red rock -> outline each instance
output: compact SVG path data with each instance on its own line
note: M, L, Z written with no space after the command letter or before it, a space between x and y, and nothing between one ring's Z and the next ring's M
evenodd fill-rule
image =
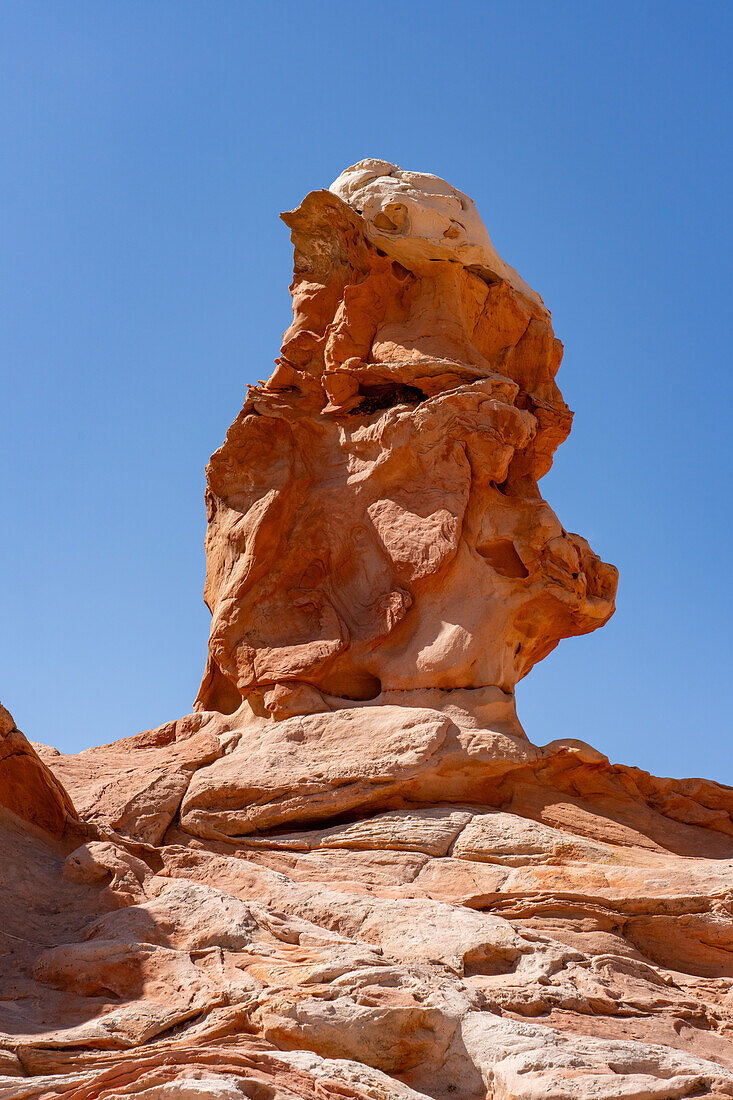
M109 826L133 838L152 843L158 842L173 819L196 769L215 760L222 752L221 738L228 725L218 716L203 713L186 717L110 745L91 748L70 757L39 745L39 752L73 796L85 820Z
M62 835L70 821L76 819L77 815L70 798L51 770L44 764L31 744L16 727L13 718L6 708L0 705L0 805L25 821L53 834Z
M411 177L408 192L393 174L368 183L362 169L342 176L331 192L314 192L286 216L295 244L294 318L271 381L249 389L246 404L208 468L207 600L213 615L208 666L198 705L230 712L251 694L276 703L280 718L288 684L347 699L366 700L388 690L498 686L506 692L564 637L594 629L612 615L617 571L599 561L580 537L568 535L538 492L537 483L569 428L571 418L554 381L562 350L540 298L496 255L469 199L447 195L443 214L429 177ZM372 229L383 215L359 217L359 201L395 214L394 194L404 206L400 233ZM461 203L471 204L465 240L453 237L434 244L440 226L453 233ZM429 240L411 235L419 224L431 225ZM380 198L383 180L392 181L386 201Z
M294 315L272 378L253 389L208 469L207 598L213 614L209 658L195 713L148 732L71 756L29 743L0 710L0 1099L5 1100L346 1100L513 1100L733 1096L733 790L708 781L661 779L615 764L580 740L533 746L515 716L513 686L562 639L601 626L612 613L617 574L556 519L537 487L572 418L554 381L562 352L541 299L498 257L470 199L441 180L366 160L284 217L295 242Z

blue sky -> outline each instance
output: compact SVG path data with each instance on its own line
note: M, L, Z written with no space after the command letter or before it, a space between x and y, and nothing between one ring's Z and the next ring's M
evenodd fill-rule
M242 404L246 383L267 376L289 318L290 242L277 215L366 155L443 175L474 197L499 251L545 299L567 352L558 380L577 421L541 488L567 528L580 532L621 574L616 617L589 637L566 641L517 688L520 715L533 741L581 737L617 760L671 775L701 774L731 783L731 431L729 414L731 257L731 4L725 3L534 2L249 4L240 0L68 1L6 0L0 11L0 217L5 261L0 271L3 403L1 500L3 597L0 696L29 736L69 751L125 736L189 711L203 667L209 618L203 603L204 465Z

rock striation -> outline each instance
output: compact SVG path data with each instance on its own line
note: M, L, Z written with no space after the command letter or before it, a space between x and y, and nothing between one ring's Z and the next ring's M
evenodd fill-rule
M616 764L579 740L532 745L514 713L514 687L562 638L591 631L613 614L617 572L563 527L537 489L572 421L555 381L562 350L542 301L497 254L471 199L438 178L368 159L284 216L294 242L293 320L271 379L254 387L207 470L207 601L213 614L207 665L193 713L160 728L72 756L27 741L0 709L0 968L0 1100L508 1100L733 1097L733 790L708 781L662 779Z

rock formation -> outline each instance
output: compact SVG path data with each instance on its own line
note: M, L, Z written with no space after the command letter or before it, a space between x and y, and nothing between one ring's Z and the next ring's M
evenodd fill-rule
M249 390L247 401L208 468L207 601L213 613L209 661L197 706L230 712L254 694L274 717L329 710L324 695L363 702L390 691L495 687L511 695L517 681L564 637L595 629L612 614L617 571L599 561L582 538L568 534L538 492L537 481L549 468L554 450L569 432L571 415L554 380L562 352L541 299L497 255L470 199L435 177L405 172L381 161L363 161L285 216L295 246L294 317L271 380Z
M0 710L1 1100L485 1100L733 1097L733 790L702 780L669 780L615 764L579 740L533 746L514 714L514 686L563 638L600 627L613 612L617 573L563 527L537 489L572 421L554 379L562 353L543 302L497 254L471 200L440 179L365 160L284 216L295 244L294 317L271 379L254 387L207 470L207 601L213 613L208 662L193 713L155 730L71 756L28 742Z

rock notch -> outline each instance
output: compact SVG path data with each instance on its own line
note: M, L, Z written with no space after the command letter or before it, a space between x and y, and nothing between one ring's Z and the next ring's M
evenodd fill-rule
M613 614L617 572L563 527L537 489L572 421L555 381L562 351L541 298L498 256L471 199L439 178L367 159L283 216L294 242L293 319L271 378L254 387L207 470L207 601L213 613L208 660L194 712L151 731L71 756L28 742L0 707L0 1100L603 1100L733 1096L733 790L704 780L669 780L615 764L580 740L533 746L514 714L514 687L562 638L596 629Z

